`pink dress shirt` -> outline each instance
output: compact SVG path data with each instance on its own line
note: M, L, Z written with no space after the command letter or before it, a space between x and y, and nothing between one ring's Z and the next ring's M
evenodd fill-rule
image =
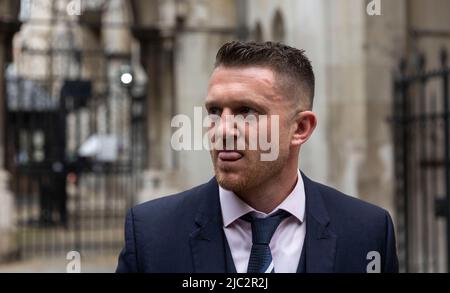
M266 217L280 210L285 210L292 215L281 222L274 234L269 245L271 249L274 266L276 273L295 273L298 267L306 232L306 226L304 222L305 206L305 194L303 181L300 173L298 170L298 178L295 187L285 200L269 214L258 211L248 205L232 192L219 186L219 193L225 233L236 269L238 273L246 273L252 244L252 237L251 224L239 218L251 211L255 217Z

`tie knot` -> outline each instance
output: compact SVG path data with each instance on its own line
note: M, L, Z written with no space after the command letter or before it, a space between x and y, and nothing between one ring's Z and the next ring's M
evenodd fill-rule
M268 217L264 218L259 218L253 217L249 214L243 216L242 219L246 221L251 223L252 231L252 238L253 244L259 244L268 245L274 233L281 222L281 221L289 216L289 213L283 210L281 210L276 213Z

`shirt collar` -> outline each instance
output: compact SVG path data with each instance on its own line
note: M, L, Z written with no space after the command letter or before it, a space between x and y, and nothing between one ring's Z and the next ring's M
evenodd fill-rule
M297 183L292 191L279 206L276 207L271 213L267 214L256 210L242 200L234 193L219 186L219 194L221 207L224 226L227 227L242 216L253 211L256 217L266 217L280 210L285 210L295 217L302 223L304 219L305 209L305 194L303 180L300 172L298 169Z

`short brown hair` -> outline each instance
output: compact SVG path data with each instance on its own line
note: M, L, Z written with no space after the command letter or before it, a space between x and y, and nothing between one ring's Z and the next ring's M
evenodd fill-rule
M281 86L284 92L289 97L296 97L300 102L304 95L307 99L307 108L312 109L314 97L315 79L313 69L310 61L305 54L305 51L294 48L278 42L253 42L233 41L225 44L220 48L216 56L216 60L215 67L223 66L228 67L253 66L260 66L269 67L277 74L283 77L284 82Z

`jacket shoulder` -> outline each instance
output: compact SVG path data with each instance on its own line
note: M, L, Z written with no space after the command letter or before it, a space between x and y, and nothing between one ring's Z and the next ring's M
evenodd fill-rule
M378 220L382 218L390 217L388 211L378 206L343 193L331 187L319 183L315 183L317 188L321 195L327 208L327 209L331 216L339 217L343 219L354 219L360 222Z
M156 219L159 221L164 220L165 217L173 217L181 213L186 213L190 211L199 204L201 200L205 195L203 191L208 183L207 183L193 187L188 190L154 199L137 205L131 209L135 219Z
M317 183L315 185L318 194L322 199L329 216L331 229L337 237L338 241L337 247L338 251L336 258L336 270L344 272L367 272L367 267L368 253L373 252L377 252L382 256L381 261L381 272L398 272L398 260L396 252L395 234L392 219L388 212L382 208L359 199L349 196L330 187Z

